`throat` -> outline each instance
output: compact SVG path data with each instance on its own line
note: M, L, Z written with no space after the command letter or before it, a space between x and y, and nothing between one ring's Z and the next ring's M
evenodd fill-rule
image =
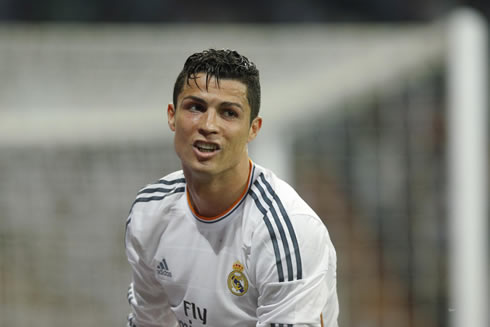
M226 183L214 182L203 184L187 183L187 198L189 206L196 217L205 220L215 220L227 214L238 204L239 204L248 191L251 176L252 164L250 161L248 174L240 182Z

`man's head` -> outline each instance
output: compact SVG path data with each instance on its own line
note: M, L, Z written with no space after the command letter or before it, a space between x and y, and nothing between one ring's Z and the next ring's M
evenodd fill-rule
M188 58L174 85L173 97L173 101L175 108L179 107L177 103L179 95L182 91L185 83L189 84L191 80L195 80L199 73L206 74L206 90L212 77L214 77L218 84L221 79L229 79L238 81L244 84L247 90L247 98L251 111L250 123L258 116L260 105L260 97L261 99L260 89L259 72L255 65L244 56L233 50L220 50L210 49L201 52L195 53Z

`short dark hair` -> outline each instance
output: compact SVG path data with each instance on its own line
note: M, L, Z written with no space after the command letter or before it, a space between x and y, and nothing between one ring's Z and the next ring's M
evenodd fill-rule
M173 98L173 102L176 108L178 95L182 92L185 82L189 85L190 80L195 80L199 73L206 73L206 89L211 78L214 77L219 85L220 79L230 79L239 81L246 85L247 89L247 97L251 110L250 123L259 115L261 93L260 89L259 72L254 63L244 56L233 50L225 49L223 50L209 49L191 55L186 61L182 70L179 74L174 85Z

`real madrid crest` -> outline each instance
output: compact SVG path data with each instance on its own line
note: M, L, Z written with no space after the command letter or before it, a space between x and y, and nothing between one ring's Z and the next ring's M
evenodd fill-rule
M239 261L233 262L233 269L228 276L227 282L229 290L235 295L240 296L244 295L248 289L248 281L244 273L243 274L244 267Z

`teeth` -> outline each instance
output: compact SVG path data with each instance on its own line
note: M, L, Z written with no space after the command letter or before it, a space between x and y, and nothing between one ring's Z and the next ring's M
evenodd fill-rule
M196 144L196 147L201 151L206 152L210 152L214 151L218 149L217 145L213 144L205 143L203 143L200 142Z

